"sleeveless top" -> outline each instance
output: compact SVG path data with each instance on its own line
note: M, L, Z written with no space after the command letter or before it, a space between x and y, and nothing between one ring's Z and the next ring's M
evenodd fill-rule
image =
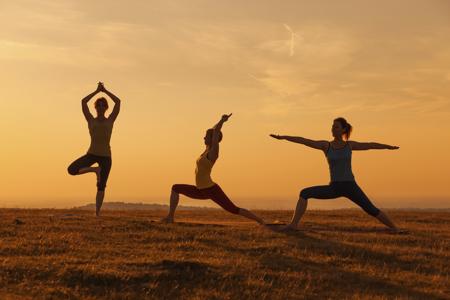
M196 178L196 187L199 189L203 189L211 187L215 185L211 178L211 173L214 163L207 158L207 152L201 154L199 158L197 159L196 164L196 168L195 172Z
M352 151L348 142L343 148L335 149L332 146L329 142L329 147L326 155L329 166L330 172L330 181L333 182L352 181L356 181L353 174L351 165Z
M88 122L88 126L91 139L91 143L88 152L90 154L101 156L110 157L111 155L110 141L112 133L113 125L113 121L107 119L103 121L100 121L96 119L93 119Z

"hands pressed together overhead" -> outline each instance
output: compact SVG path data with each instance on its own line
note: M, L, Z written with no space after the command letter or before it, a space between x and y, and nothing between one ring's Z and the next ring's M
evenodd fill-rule
M104 83L102 82L98 82L97 88L96 91L99 92L105 92L106 90L104 86Z
M232 114L231 112L228 116L227 114L222 115L221 120L223 122L229 121L228 120L232 115Z

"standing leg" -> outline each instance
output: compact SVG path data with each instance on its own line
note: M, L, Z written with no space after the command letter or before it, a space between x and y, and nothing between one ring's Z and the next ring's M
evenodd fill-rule
M97 182L96 206L96 216L99 217L101 208L104 200L106 184L108 179L112 164L112 160L111 157L99 157L98 161L99 165L100 172L99 173L100 175Z
M303 189L300 194L299 200L298 200L295 211L292 218L291 223L282 229L298 229L298 225L302 217L306 210L308 201L309 198L324 199L333 199L339 197L339 196L335 190L331 185L326 185L322 186L315 186Z
M105 193L104 189L103 191L98 190L96 194L96 216L98 217L100 216L100 212L103 202L105 194Z

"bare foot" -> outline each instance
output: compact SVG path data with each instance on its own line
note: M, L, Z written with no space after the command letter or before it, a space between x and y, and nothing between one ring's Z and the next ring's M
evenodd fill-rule
M390 233L395 234L409 234L409 231L405 229L395 228L389 228L386 230Z
M295 231L299 230L298 226L296 226L292 224L287 224L289 225L282 226L280 229L280 231L286 232L287 231Z
M265 224L264 227L265 228L271 231L278 232L280 232L282 226L275 224Z
M171 217L168 216L160 220L160 223L164 223L169 224L174 223L174 219L175 218Z

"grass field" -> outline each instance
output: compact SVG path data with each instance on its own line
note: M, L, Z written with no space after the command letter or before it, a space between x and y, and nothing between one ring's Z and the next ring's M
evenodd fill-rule
M399 226L410 230L409 235L395 235L387 233L374 219L357 210L327 211L308 211L303 221L304 231L285 233L273 232L221 211L200 211L179 212L176 224L165 225L153 222L163 216L164 211L144 211L136 212L104 211L102 219L96 219L91 211L73 210L28 210L0 209L0 299L223 299L437 299L449 299L450 291L449 273L450 269L450 212L414 212L394 211L388 212ZM286 211L260 211L260 215L268 221L280 220L287 223L291 213Z

